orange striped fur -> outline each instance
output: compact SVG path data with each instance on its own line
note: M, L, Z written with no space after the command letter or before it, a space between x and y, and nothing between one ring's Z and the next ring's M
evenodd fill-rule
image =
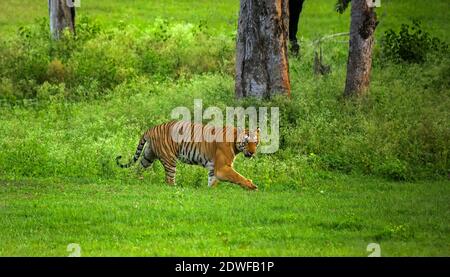
M238 153L243 152L246 157L252 157L256 152L257 146L259 142L259 130L254 132L250 132L246 129L241 132L236 128L232 127L214 127L210 125L205 125L197 124L185 121L173 121L155 126L149 129L142 135L135 154L128 164L120 164L121 155L116 158L117 164L122 167L128 167L137 162L143 151L144 152L140 163L143 168L149 167L156 159L160 160L164 167L166 176L166 182L169 184L175 184L176 166L177 161L203 166L209 170L208 177L208 186L214 186L220 181L226 181L234 183L248 189L257 189L257 186L251 180L244 177L238 173L233 169L233 161Z

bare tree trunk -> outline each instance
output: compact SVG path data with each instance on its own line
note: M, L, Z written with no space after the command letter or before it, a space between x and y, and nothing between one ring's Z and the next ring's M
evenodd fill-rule
M73 33L75 33L75 9L73 0L49 0L48 2L50 22L50 29L53 39L59 39L61 31L67 28Z
M366 93L369 86L372 60L372 52L374 40L374 34L377 23L376 15L373 8L370 8L367 4L367 2L372 0L351 0L351 22L350 31L349 50L346 82L344 94L345 96L358 95L362 95Z
M241 0L240 5L240 11L238 24L236 68L236 95L238 98L252 96L260 98L268 98L276 94L281 94L290 95L290 86L288 62L287 50L288 28L289 17L288 6L288 0Z

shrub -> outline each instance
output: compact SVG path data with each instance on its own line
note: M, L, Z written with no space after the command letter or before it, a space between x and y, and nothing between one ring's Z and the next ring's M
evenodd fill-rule
M403 61L413 63L423 63L426 59L428 54L432 52L447 52L448 46L446 43L435 37L431 37L429 33L423 30L421 23L417 20L413 20L412 25L402 24L399 32L397 33L391 29L386 31L382 39L382 52L385 58L392 60L397 63Z
M64 83L60 84L52 84L48 82L45 82L38 88L37 93L37 98L40 100L45 100L43 101L50 100L56 101L61 100L65 100L66 96L66 92Z
M51 81L52 82L63 82L66 78L67 73L65 67L60 60L56 59L49 63L47 71L47 80Z
M14 87L12 82L11 79L7 78L1 78L0 81L0 100L4 99L10 102L12 102L16 100L17 96L14 91Z
M196 74L215 72L229 73L233 71L233 59L234 43L231 37L223 35L211 35L203 28L190 23L172 23L157 18L153 24L143 30L131 25L105 29L101 25L82 15L77 23L77 33L74 37L68 30L56 41L51 39L48 28L48 20L44 18L38 20L36 24L20 28L16 36L0 40L0 78L5 79L0 98L14 100L28 98L35 98L40 85L45 82L56 83L64 83L68 99L75 100L91 99L104 96L121 83L138 78L147 77L161 81L188 78ZM88 92L82 88L92 87L91 82L99 91Z

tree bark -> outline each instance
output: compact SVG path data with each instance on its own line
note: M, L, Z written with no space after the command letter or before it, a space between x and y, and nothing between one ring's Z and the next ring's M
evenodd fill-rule
M359 96L363 95L367 92L370 82L370 77L372 61L372 52L374 41L374 34L377 23L376 15L373 8L370 8L367 4L367 2L372 0L351 0L351 18L350 33L349 48L346 83L344 93L345 96L350 96L354 95Z
M290 95L290 86L287 49L289 15L288 8L288 0L241 0L240 5L240 11L238 25L236 67L236 98L246 97L269 98L277 94Z
M48 2L50 22L50 30L51 34L54 39L59 39L62 31L67 27L71 32L75 34L75 9L73 0L49 0Z

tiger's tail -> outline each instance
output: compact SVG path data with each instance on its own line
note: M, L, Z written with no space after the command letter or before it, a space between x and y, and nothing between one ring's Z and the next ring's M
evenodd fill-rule
M119 160L123 157L121 156L117 156L116 159L116 164L122 168L127 168L133 165L139 158L141 154L145 144L147 141L144 134L141 138L138 145L135 153L132 159L126 164L121 164Z

